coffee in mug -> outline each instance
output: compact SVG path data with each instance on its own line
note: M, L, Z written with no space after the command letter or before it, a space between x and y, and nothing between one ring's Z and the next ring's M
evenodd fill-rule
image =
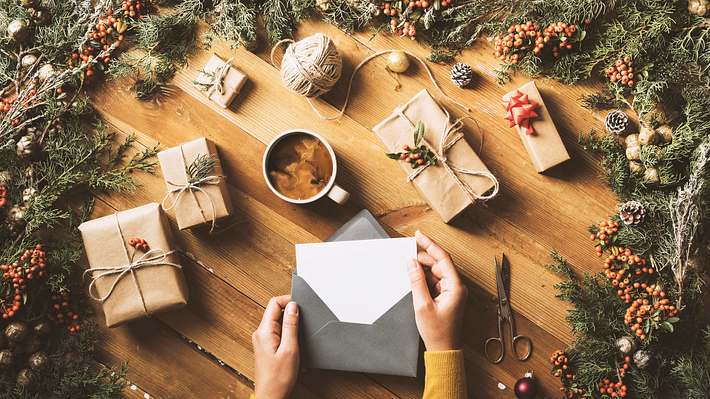
M279 136L268 146L264 159L264 174L270 188L281 198L294 203L305 203L312 202L327 194L332 199L339 203L345 202L350 194L334 184L334 179L337 168L334 152L328 143L321 137L311 132L295 130L287 132Z

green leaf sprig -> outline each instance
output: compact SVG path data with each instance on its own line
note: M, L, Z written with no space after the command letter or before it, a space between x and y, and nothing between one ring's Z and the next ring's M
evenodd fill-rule
M421 144L424 136L425 126L423 122L418 122L415 128L413 137L414 143L414 147L407 145L403 146L403 152L386 153L386 156L391 159L404 161L409 163L412 168L415 169L422 167L433 166L437 164L438 159L435 153L425 145Z

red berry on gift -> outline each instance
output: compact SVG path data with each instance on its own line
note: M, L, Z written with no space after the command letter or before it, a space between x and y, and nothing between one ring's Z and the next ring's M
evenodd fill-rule
M406 151L410 151L411 149L412 148L408 145L404 145L403 150Z
M148 252L150 248L146 241L144 239L140 238L130 238L128 242L130 246L134 247L134 248L143 252Z
M399 160L404 160L408 158L408 155L405 153L400 153L399 158L401 159Z

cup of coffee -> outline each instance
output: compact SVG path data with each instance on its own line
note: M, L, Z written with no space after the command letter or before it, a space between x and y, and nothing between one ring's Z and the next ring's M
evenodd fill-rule
M313 132L301 129L285 131L277 137L267 146L263 159L263 173L268 186L278 197L290 203L301 204L311 203L327 195L332 200L339 204L344 204L348 199L350 194L334 183L337 172L337 163L334 151L329 143L321 136Z

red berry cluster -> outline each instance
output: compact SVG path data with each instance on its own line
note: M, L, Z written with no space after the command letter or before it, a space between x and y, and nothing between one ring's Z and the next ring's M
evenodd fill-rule
M5 98L0 99L0 112L6 112L10 110L16 96Z
M95 58L101 57L100 61L106 64L110 63L111 55L109 50L112 45L120 45L124 40L124 33L128 26L119 16L114 16L113 10L109 9L105 15L99 18L99 20L88 34L88 42L72 53L68 65L72 67L89 64L84 71L85 77L90 77L94 75L94 71L93 62Z
M633 301L626 312L624 320L625 324L630 326L631 331L642 341L646 339L648 334L665 323L672 323L676 321L676 317L679 312L675 305L671 304L665 293L660 286L654 284L646 288L646 295Z
M639 76L635 74L635 70L633 66L633 61L630 56L626 56L621 59L616 60L614 64L606 69L606 75L610 82L633 88Z
M140 0L123 0L121 8L129 17L134 18L138 17L139 18L143 16L144 9L144 3Z
M616 235L619 229L619 223L610 219L598 223L598 225L593 227L590 237L591 241L595 242L595 248L597 255L601 257L604 250L611 248L614 244Z
M15 316L22 306L23 302L23 296L27 294L27 286L28 282L36 278L40 278L44 277L44 270L46 266L46 254L42 249L41 244L38 244L32 249L25 250L16 263L0 265L0 270L2 273L2 280L6 281L12 284L12 289L9 290L9 297L0 299L0 312L4 321Z
M143 252L147 252L151 249L145 239L139 238L130 238L128 241L129 245L136 249L141 251Z
M556 377L561 379L563 385L560 389L566 399L576 399L584 397L585 390L577 386L574 381L575 377L569 363L569 359L568 354L561 350L556 350L549 359L552 366L551 373Z
M402 152L392 153L388 153L387 156L392 159L396 159L408 162L413 169L415 169L427 165L437 165L437 159L434 153L427 147L423 145L412 147L404 144Z
M80 313L70 305L70 296L68 292L63 292L52 295L52 313L49 314L48 318L59 325L64 325L71 334L77 333L80 329Z
M609 378L604 378L598 385L599 392L603 398L625 398L628 394L628 388L623 381L623 379L627 371L630 367L631 357L627 355L624 358L624 363L618 370L619 379L615 382Z
M1 208L7 204L9 200L9 196L8 191L6 186L2 185L0 185L0 208Z
M631 303L632 297L637 295L639 289L646 289L656 270L651 266L647 266L646 259L634 254L632 250L628 248L614 248L605 261L603 267L605 276L610 280L612 285L617 288L617 295L627 303Z
M553 57L558 57L563 50L572 50L576 44L582 41L585 34L583 29L574 24L569 24L561 21L547 26L544 30L540 30L540 25L531 21L525 23L512 25L507 30L507 35L497 38L494 43L495 47L495 55L499 60L508 62L512 64L518 63L520 59L526 52L530 52L539 57L545 49L549 48Z
M416 37L416 29L415 25L422 16L431 9L438 10L449 7L453 4L453 0L403 0L401 1L386 1L381 4L382 13L386 16L391 17L390 21L390 25L392 32L402 37L409 37L413 39Z

